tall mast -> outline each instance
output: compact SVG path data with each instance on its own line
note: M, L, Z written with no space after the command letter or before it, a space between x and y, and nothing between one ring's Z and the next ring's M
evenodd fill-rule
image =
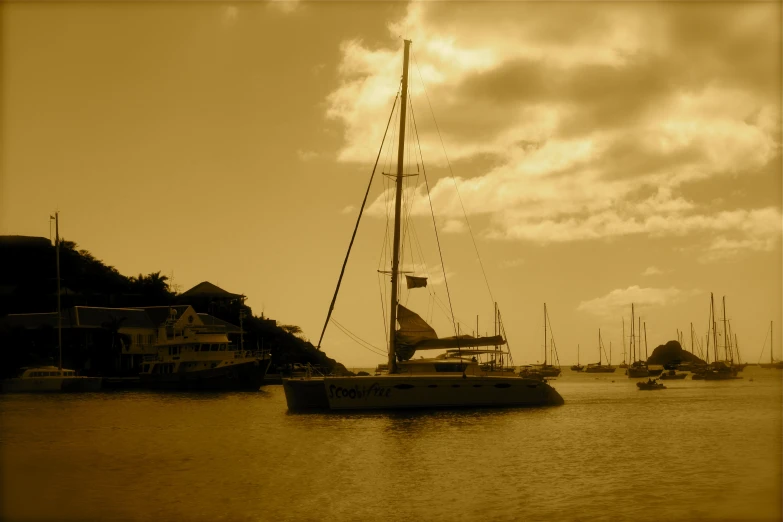
M636 355L635 348L634 323L635 325L634 316L634 306L632 302L632 307L631 336L630 342L631 354L632 363L635 362L635 357Z
M691 351L692 355L694 354L693 343L694 345L693 336L693 326L691 321L690 326L691 344Z
M624 343L625 339L624 318L623 316L622 321L622 329L623 335L622 339L623 353L623 364L627 363L625 344Z
M410 40L404 40L404 49L401 105L400 110L399 140L397 164L394 231L391 282L391 294L389 344L389 360L388 364L390 373L396 373L397 369L396 360L396 327L397 315L399 258L401 227L401 209L404 156L408 82L408 69Z
M773 327L773 323L774 322L770 321L770 363L773 364L773 346L772 339Z
M714 297L712 292L711 295L711 318L713 338L714 350L714 361L717 362L718 360L717 333L716 328L716 324L714 310Z
M640 360L641 360L641 346L642 338L641 340L642 330L642 326L641 317L637 318L638 323L639 341L638 351L638 355ZM645 324L645 350L646 348L646 322ZM645 359L645 363L646 365L646 361Z
M724 360L729 361L732 357L729 356L730 335L728 331L727 324L726 312L725 303L725 295L722 299L723 309L723 322L724 344Z
M601 366L602 362L601 352L602 352L600 327L599 329L599 346L598 344L599 350L599 366Z
M647 345L646 326L646 321L644 324L644 334L645 350L645 354L646 358L645 363L647 363L647 359L649 358L647 350Z
M546 336L547 328L547 322L546 320L547 316L546 303L544 303L544 364L543 362L544 366L545 367L547 363L547 334Z
M59 232L59 211L55 211L55 230L56 234L55 239L56 265L57 291L57 307L58 329L58 370L62 371L62 332L61 309L61 285L60 274L59 251L60 247Z

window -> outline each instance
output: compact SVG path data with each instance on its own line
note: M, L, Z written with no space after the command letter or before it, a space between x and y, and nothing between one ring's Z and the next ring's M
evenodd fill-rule
M222 344L221 344L219 349L221 350L219 351L225 351L226 349L226 345Z
M466 365L458 363L436 363L435 368L436 372L462 372L466 367Z
M219 350L219 346L216 344L211 344L211 351L217 351Z
M498 383L494 385L497 388L507 388L511 387L511 384L507 383Z

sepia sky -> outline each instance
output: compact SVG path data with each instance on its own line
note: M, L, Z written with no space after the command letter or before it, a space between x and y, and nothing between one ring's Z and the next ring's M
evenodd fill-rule
M614 363L621 362L622 317L629 335L631 301L646 322L649 350L684 331L688 349L690 321L702 340L707 330L710 292L725 303L744 361L756 362L774 319L775 356L780 359L783 279L781 245L781 4L773 2L554 2L414 2L253 2L33 3L2 3L2 167L0 183L0 234L49 236L49 213L60 209L62 235L126 275L163 271L182 292L204 280L246 295L253 311L302 328L307 339L317 342L400 79L403 37L412 40L411 97L454 310L463 331L492 332L492 302L498 301L516 364L542 360L544 301L547 305L561 363L574 364L579 344L582 363L597 362L598 328ZM384 269L389 181L377 174L335 311L335 320L363 340L385 351L382 289L377 271ZM408 178L410 246L406 268L430 274L430 287L403 292L402 302L431 321L441 337L454 334L444 312L448 304L423 176ZM385 362L331 325L322 344L328 354L351 368ZM379 170L393 171L395 143L382 154Z

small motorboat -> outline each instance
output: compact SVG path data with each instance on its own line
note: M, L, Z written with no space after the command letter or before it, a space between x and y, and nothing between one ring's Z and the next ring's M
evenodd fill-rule
M666 387L663 383L658 383L656 379L649 379L645 382L636 382L637 387L641 390L651 390L666 389Z

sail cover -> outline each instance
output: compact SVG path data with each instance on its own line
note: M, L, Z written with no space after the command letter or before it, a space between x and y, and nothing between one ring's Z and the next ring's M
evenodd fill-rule
M396 340L395 347L397 355L400 360L409 360L414 354L416 350L431 349L466 348L470 347L503 345L507 342L501 336L481 337L474 337L467 335L439 338L433 328L417 314L401 305L398 306L397 320L400 326L396 333Z
M423 287L427 287L427 277L423 277L406 275L406 284L408 289Z

